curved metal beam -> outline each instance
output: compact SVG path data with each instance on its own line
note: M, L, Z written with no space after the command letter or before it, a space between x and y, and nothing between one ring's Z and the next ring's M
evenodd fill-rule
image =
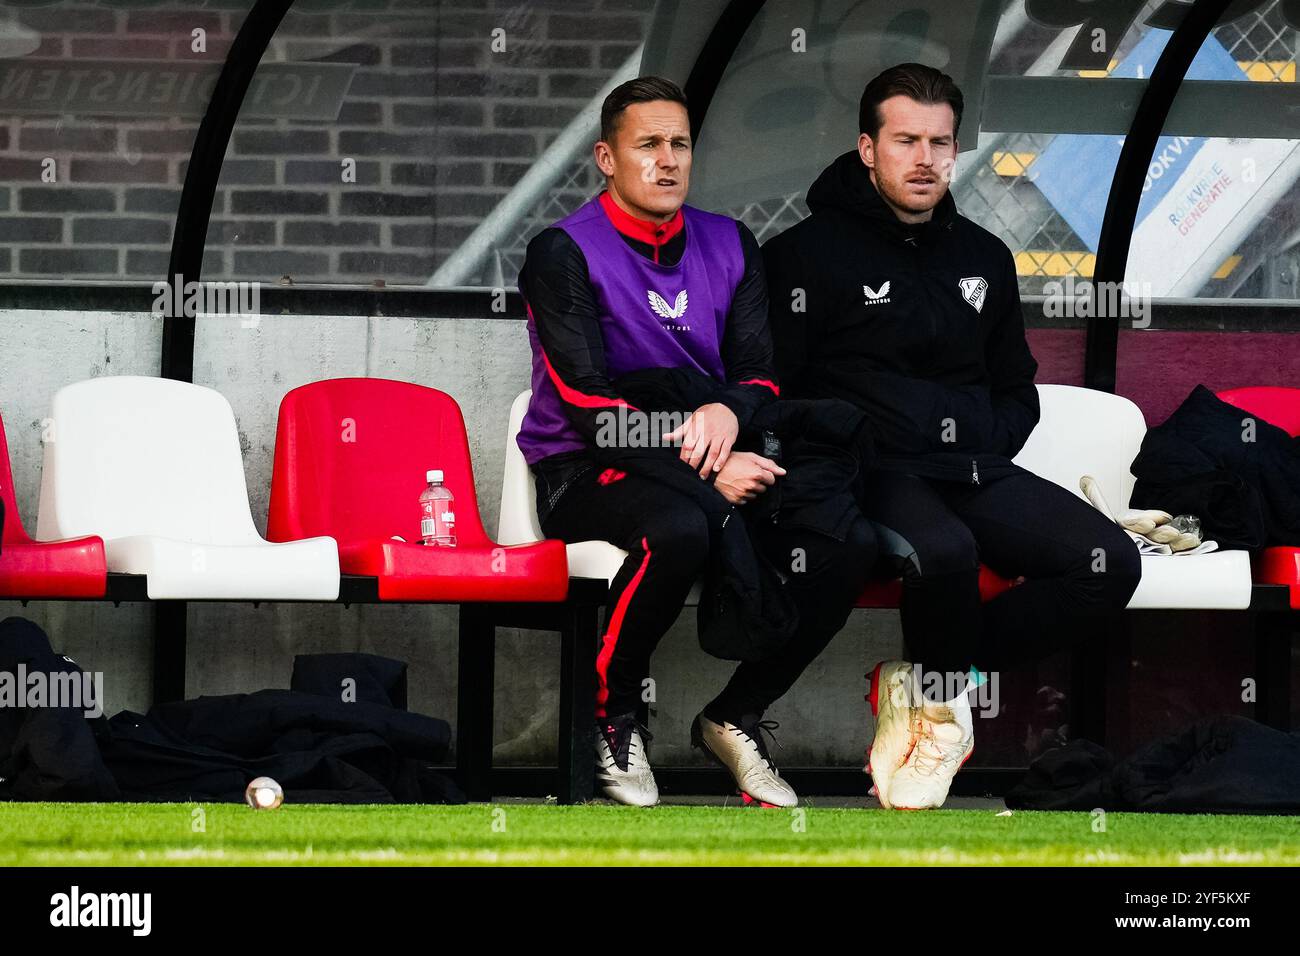
M1170 109L1193 59L1233 0L1196 0L1174 31L1156 63L1121 150L1111 186L1098 244L1093 283L1124 281L1135 222L1147 170ZM1109 392L1115 391L1119 316L1095 316L1088 318L1085 354L1084 385Z
M200 282L205 244L217 184L233 128L245 95L271 39L294 0L258 0L241 25L229 51L194 142L175 222L167 282ZM164 318L161 376L188 382L193 378L195 318L169 315Z
M765 0L732 0L719 17L699 53L683 88L690 107L692 143L697 143L708 109L729 63L749 27L764 5Z

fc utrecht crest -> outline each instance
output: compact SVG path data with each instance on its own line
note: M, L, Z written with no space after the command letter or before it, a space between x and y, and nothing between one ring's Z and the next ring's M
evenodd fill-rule
M959 285L964 299L980 313L982 309L988 288L988 282L982 277L968 277L959 280Z
M648 301L655 314L664 319L678 319L683 317L687 309L688 297L686 290L682 290L677 295L674 303L671 307L666 300L655 291L648 290Z

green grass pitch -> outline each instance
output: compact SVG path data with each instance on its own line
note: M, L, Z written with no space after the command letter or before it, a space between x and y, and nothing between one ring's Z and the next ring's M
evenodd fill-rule
M523 803L454 806L286 806L270 812L227 804L0 804L0 866L190 865L920 865L1300 865L1300 829L1292 818L1108 813L1102 822L1085 813L1018 812L1002 817L994 809L914 812L808 807L803 812L727 806L664 806L643 810L600 804L569 807Z

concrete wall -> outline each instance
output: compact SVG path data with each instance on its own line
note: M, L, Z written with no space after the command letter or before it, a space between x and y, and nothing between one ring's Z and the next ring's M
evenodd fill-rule
M277 316L245 329L238 319L199 319L194 380L227 396L237 417L253 517L264 532L279 400L288 390L316 379L353 375L388 377L439 387L457 399L466 417L485 527L496 527L507 412L513 397L527 385L528 346L520 321ZM456 609L439 607L358 607L294 605L191 604L187 696L243 692L287 685L295 653L362 650L410 662L410 707L415 710L454 720L456 685ZM56 388L88 377L122 374L157 374L161 321L147 314L0 312L0 408L8 434L21 514L29 530L34 529L41 462L41 423ZM868 737L862 678L867 662L898 654L901 644L895 611L853 614L848 627L771 715L782 723L780 760L786 764L859 765ZM106 671L107 712L146 709L150 700L151 610L140 605L37 603L24 610L14 602L0 602L0 617L22 613L46 627L55 645L89 669ZM557 637L541 632L502 631L498 637L496 759L503 763L534 764L553 761L558 688ZM705 656L696 643L693 608L684 613L653 659L658 702L652 722L656 763L684 765L699 761L689 750L689 723L725 680L732 665Z

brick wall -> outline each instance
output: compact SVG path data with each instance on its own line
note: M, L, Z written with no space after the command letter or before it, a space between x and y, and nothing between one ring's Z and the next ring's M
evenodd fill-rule
M262 63L348 63L353 73L336 120L241 117L235 126L212 211L203 277L314 282L422 284L508 191L643 39L653 5L649 0L545 0L541 2L436 2L299 0L282 24ZM32 113L29 99L22 112L0 113L0 277L157 280L166 274L175 213L199 119L163 105L151 116ZM22 3L0 7L35 49L4 65L38 70L55 64L65 71L90 61L110 61L115 69L166 72L174 65L201 64L202 82L211 86L250 3L213 0L168 9L103 1L26 9ZM585 158L504 249L503 276L512 285L522 236L582 201L598 187ZM206 30L206 53L192 50L192 30ZM493 29L504 30L505 51L492 50ZM344 180L343 159L355 161L355 182ZM42 181L48 159L54 160L55 182ZM493 261L478 281L494 284ZM27 76L33 90L42 73Z

